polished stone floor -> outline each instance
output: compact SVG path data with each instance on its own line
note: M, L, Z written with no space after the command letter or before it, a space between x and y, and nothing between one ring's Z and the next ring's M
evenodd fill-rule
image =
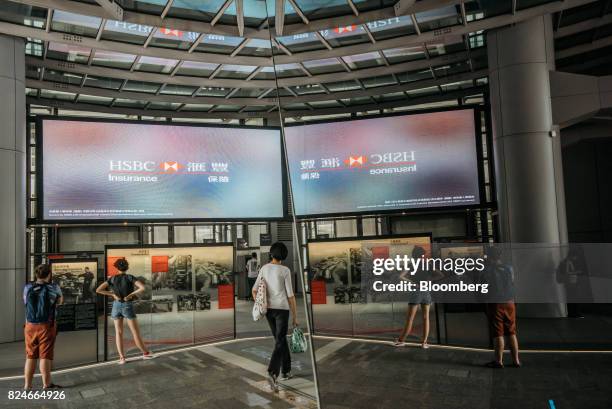
M425 350L415 346L398 348L385 343L354 341L335 341L322 343L315 337L317 356L317 374L322 407L326 409L385 409L408 408L431 409L498 409L535 408L550 409L550 399L557 409L608 409L612 407L612 354L606 353L526 353L522 356L523 368L490 369L483 367L484 363L491 360L491 352L435 347Z
M408 408L431 409L496 409L535 408L550 409L550 399L558 409L608 409L612 405L612 353L562 353L531 352L522 354L523 368L488 369L481 365L491 359L491 351L433 346L426 350L413 346L397 348L386 342L316 337L317 376L322 409L383 409ZM65 386L66 399L53 401L17 401L8 399L8 392L22 387L22 379L0 380L0 408L224 408L316 408L312 366L309 353L293 354L294 379L284 382L278 395L271 391L263 375L272 349L272 340L268 338L248 339L163 353L148 362L135 358L122 367L113 362L77 369L60 371L54 375L54 382ZM36 378L35 384L40 386L40 378Z
M270 354L273 344L272 339L243 340L235 343L206 346L161 354L152 360L131 359L126 365L120 366L113 362L80 369L61 371L53 376L53 381L63 386L66 396L64 400L47 401L39 400L8 400L8 391L21 389L23 380L19 379L0 381L0 407L5 408L164 408L217 408L221 409L258 408L316 408L316 401L313 396L315 390L312 381L312 371L309 354L294 354L295 378L281 383L281 392L273 393L264 377L265 371L264 359ZM35 378L35 385L40 387L40 378Z

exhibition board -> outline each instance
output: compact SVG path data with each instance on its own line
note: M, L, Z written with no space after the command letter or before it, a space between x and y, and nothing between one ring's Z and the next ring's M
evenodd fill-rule
M421 246L428 255L431 250L431 235L426 233L416 235L384 236L373 238L349 238L314 240L308 242L308 268L312 293L312 307L313 327L316 334L384 338L400 329L405 315L406 303L402 300L392 299L385 294L379 295L370 293L367 289L372 278L371 270L373 258L388 258L397 255L411 254L415 246Z
M58 349L55 358L55 367L59 368L96 362L98 361L98 315L95 291L98 275L98 260L83 258L56 258L50 260L52 282L56 284L61 288L64 299L64 304L57 307L56 317L58 336L57 343L64 345Z
M144 340L155 350L173 348L190 344L230 339L235 338L234 297L234 286L233 277L235 253L232 243L218 244L127 246L106 246L106 277L110 278L118 273L113 264L117 259L124 258L130 263L128 272L145 284L145 291L133 305L137 315ZM114 333L110 316L111 299L106 302L106 337L107 357L115 356Z

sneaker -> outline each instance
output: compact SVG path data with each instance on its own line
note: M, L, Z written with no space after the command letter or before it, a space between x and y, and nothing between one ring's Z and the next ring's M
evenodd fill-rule
M273 392L278 392L279 390L277 381L277 377L270 373L268 373L267 380Z
M293 378L293 374L290 372L288 373L283 373L280 378L280 380L284 381L289 380Z
M403 341L401 341L398 339L394 341L393 346L398 347L402 347L406 346L406 343Z
M428 349L429 347L430 346L426 343L424 343L421 345L422 349Z
M123 365L127 363L125 362L127 362L125 357L120 357L117 363L120 365Z
M147 353L143 353L142 358L144 360L153 359L155 356L149 351L145 352Z

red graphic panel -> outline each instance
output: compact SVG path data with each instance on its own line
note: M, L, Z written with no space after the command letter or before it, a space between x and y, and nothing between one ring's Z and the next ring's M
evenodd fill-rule
M107 276L110 277L119 274L119 270L114 267L114 263L119 259L123 259L125 257L113 257L109 256L108 255L106 264L107 268Z
M389 247L387 246L379 246L377 247L372 247L372 257L374 260L377 259L385 259L389 258Z
M230 309L234 308L234 284L223 284L217 286L218 294L218 299L219 309Z
M313 280L311 283L311 300L312 304L326 304L327 299L326 294L326 284L324 280Z
M152 256L151 259L151 265L152 273L163 273L168 272L169 268L168 269L168 264L169 256L165 255L163 256Z
M49 255L46 257L50 260L57 259L63 259L64 257L64 255Z

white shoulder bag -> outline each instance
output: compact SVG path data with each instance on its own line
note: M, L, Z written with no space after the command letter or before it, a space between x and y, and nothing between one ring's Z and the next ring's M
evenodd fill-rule
M255 301L252 312L254 321L258 321L259 320L266 315L267 311L267 286L264 278L262 276L257 289Z

